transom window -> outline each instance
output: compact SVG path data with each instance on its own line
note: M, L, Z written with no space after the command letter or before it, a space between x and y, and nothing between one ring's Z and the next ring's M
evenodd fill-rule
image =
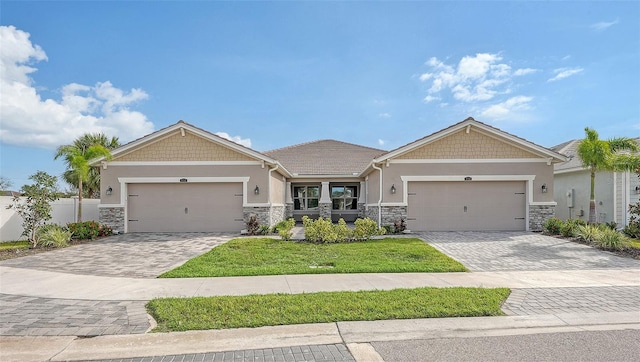
M358 210L358 190L357 186L341 185L332 185L331 188L332 210Z
M293 192L294 210L318 210L320 190L319 191L319 186L293 186Z

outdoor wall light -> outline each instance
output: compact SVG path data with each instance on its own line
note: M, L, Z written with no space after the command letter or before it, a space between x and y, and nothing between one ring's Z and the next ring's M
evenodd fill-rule
M640 186L636 186L635 189L636 194L640 194Z
M112 187L109 186L106 190L106 195L111 195L113 190Z
M541 189L542 193L546 193L547 191L547 186L545 182L541 187Z
M396 192L395 184L392 184L390 191L392 194L395 194Z
M256 195L259 195L260 191L259 186L258 188L257 184L254 190L254 194Z

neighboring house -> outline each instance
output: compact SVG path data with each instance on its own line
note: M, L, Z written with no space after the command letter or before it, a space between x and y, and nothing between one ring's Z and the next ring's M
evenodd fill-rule
M590 197L590 172L582 166L582 162L576 151L581 140L572 140L556 146L551 149L569 157L568 161L554 164L554 198L557 203L556 212L557 217L564 220L572 218L578 218L588 222ZM620 228L628 225L630 215L628 211L628 205L639 202L640 192L640 181L636 172L618 172L603 171L596 173L595 184L596 214L597 222L605 223L614 221ZM635 139L640 145L640 138Z
M386 151L333 140L320 140L261 153L242 146L182 121L141 138L112 151L112 161L98 160L92 164L101 168L101 192L100 221L122 232L241 231L252 213L257 215L260 223L272 225L286 218L305 216L352 220L358 217L369 217L384 226L406 218L408 228L415 231L438 230L540 230L543 222L554 214L556 204L553 200L553 164L567 160L563 155L469 118L454 125L391 151Z

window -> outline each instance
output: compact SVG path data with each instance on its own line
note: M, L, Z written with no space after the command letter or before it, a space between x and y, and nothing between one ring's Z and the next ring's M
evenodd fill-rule
M294 210L318 210L319 198L320 191L319 186L294 186L293 191Z
M358 210L358 190L357 186L339 185L332 185L331 188L332 210Z

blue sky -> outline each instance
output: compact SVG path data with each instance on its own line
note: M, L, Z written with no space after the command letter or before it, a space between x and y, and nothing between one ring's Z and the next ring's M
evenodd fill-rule
M612 2L460 2L141 2L45 2L1 1L0 6L0 96L0 174L13 182L15 190L29 181L27 177L40 169L59 176L64 170L64 162L52 160L55 148L86 132L104 132L126 142L181 120L213 132L224 132L230 138L261 151L319 139L334 139L390 150L470 117L547 147L582 136L585 125L596 129L602 138L640 136L640 3L634 1Z

